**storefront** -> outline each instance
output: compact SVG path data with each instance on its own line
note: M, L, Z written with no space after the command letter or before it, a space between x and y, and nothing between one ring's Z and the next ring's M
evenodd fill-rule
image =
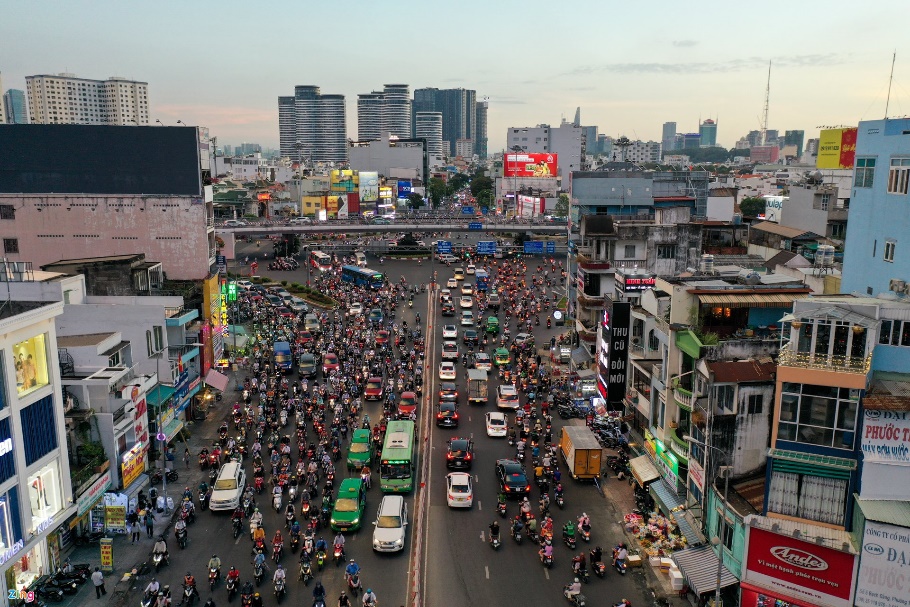
M681 464L677 456L669 450L663 442L655 437L650 431L646 431L644 438L644 447L653 460L660 472L661 476L669 487L674 488L673 492L679 494L685 492L685 479L687 475L687 467L683 464Z
M95 506L100 503L104 494L112 485L112 475L109 468L94 481L90 487L77 497L76 503L77 507L77 513L69 523L69 529L78 532L88 532L101 530L104 525L104 513L103 506L97 514Z

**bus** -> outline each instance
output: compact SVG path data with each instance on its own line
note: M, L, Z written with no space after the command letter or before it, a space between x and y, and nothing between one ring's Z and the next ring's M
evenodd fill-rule
M382 273L365 268L361 268L357 266L347 265L342 267L341 278L343 281L352 283L358 286L365 286L374 289L379 289L383 287L385 278Z
M312 251L310 254L310 263L315 268L322 271L328 271L332 269L332 259L330 255L320 251Z
M487 291L489 287L490 279L488 272L484 270L480 269L476 269L475 274L475 280L476 282L475 287L478 292L483 292Z
M415 432L416 422L407 420L388 421L380 462L380 491L387 493L397 493L410 492L414 487L415 464Z
M276 341L273 345L273 361L276 369L281 371L282 373L287 374L291 372L293 360L289 342L284 341Z

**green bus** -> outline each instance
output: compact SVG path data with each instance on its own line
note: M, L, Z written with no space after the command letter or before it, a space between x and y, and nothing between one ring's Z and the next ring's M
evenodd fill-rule
M403 493L410 492L414 486L415 466L416 462L415 437L416 423L405 419L388 422L380 462L380 488L383 493Z

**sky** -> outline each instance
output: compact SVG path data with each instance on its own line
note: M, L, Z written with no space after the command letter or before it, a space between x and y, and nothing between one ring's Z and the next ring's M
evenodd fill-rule
M728 148L749 131L760 129L770 60L771 68L768 129L805 129L807 138L817 136L818 126L856 125L859 120L883 118L893 54L897 53L888 117L910 115L910 38L905 33L910 4L905 0L858 3L843 1L687 2L656 0L649 2L474 0L349 0L343 3L297 0L139 3L105 0L5 2L0 27L0 71L4 88L24 88L26 75L70 72L84 78L124 77L149 82L151 121L205 125L221 143L257 142L266 147L278 147L277 98L300 84L318 84L323 92L346 95L348 135L356 139L356 97L388 83L407 83L414 87L470 88L489 101L489 152L503 149L507 128L559 123L581 107L582 123L609 135L660 141L662 122L675 121L679 132L697 132L700 118L718 120L718 143Z

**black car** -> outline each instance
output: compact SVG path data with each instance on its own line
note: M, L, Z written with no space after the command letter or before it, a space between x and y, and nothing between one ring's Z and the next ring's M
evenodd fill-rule
M451 401L439 401L436 417L436 425L440 427L453 428L458 426L459 421L458 408L456 403Z
M446 465L448 469L456 469L467 470L471 469L474 457L474 448L473 441L467 438L453 438L447 442Z
M478 334L476 330L472 329L465 329L463 332L463 344L477 346L478 342Z
M455 316L456 312L454 305L450 302L442 303L442 316Z
M439 386L439 400L442 401L456 402L458 399L458 389L455 385L455 382L449 381L443 381Z
M298 369L300 377L308 378L312 378L317 375L319 367L317 360L314 354L310 353L302 353L298 360Z
M530 491L530 486L524 469L521 463L515 460L507 459L501 459L496 461L496 473L501 491L507 496L526 496Z

